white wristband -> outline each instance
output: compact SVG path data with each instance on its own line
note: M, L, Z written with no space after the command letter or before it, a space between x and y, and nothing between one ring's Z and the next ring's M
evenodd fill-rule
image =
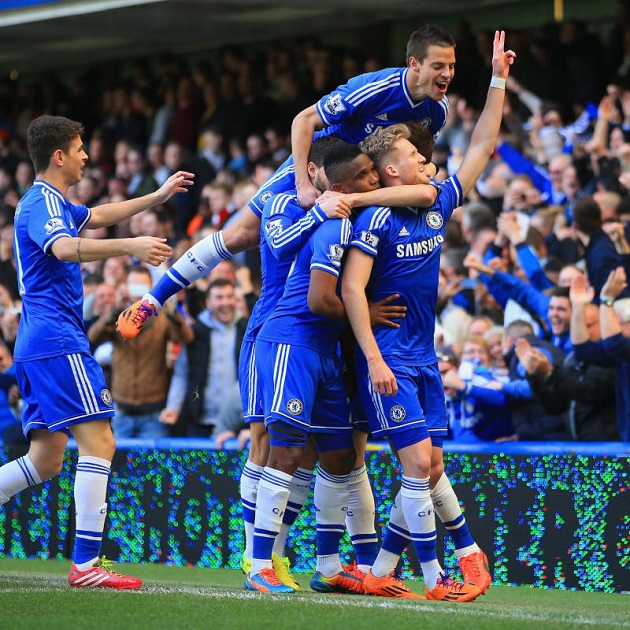
M492 76L491 79L490 83L490 87L492 87L505 90L506 88L506 79L494 76Z

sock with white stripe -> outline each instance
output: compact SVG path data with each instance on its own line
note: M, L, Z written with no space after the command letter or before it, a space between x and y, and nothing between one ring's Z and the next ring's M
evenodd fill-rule
M423 574L425 585L428 589L433 589L441 572L441 568L437 559L437 539L434 510L429 487L429 477L421 479L407 477L403 475L401 491L402 507Z
M365 464L358 468L351 471L348 486L349 495L348 502L348 509L346 515L346 525L355 552L357 565L362 572L367 572L373 564L378 552L378 539L375 527L375 506L374 497Z
M385 531L381 548L373 565L371 571L377 577L383 577L395 571L401 556L411 539L408 526L402 508L402 504L401 491L399 491L391 505L389 522Z
M28 454L22 457L7 463L0 468L0 505L6 504L12 496L27 488L43 482L37 471Z
M309 494L314 470L305 469L300 467L295 472L289 486L290 492L280 530L274 542L273 552L279 556L284 557L285 546L288 533L300 512Z
M263 471L259 484L256 504L255 525L254 530L251 575L255 575L265 568L271 568L272 564L271 560L275 538L278 534L290 494L289 484L293 476L266 466Z
M245 534L245 556L250 560L253 552L253 540L255 516L258 487L264 467L256 464L248 459L242 471L240 482L240 491L243 519Z
M74 488L74 496L76 511L76 537L73 558L79 570L85 570L91 567L100 554L103 533L107 512L106 493L111 466L111 462L102 458L91 456L80 456L77 464Z
M453 540L457 557L460 558L466 555L480 551L471 534L461 508L457 497L446 474L443 474L431 492L431 496L436 513L445 526Z
M193 282L209 274L212 269L220 262L233 256L233 253L229 251L225 245L222 232L218 232L201 240L185 252L162 276L155 286L143 297L159 309L163 306L166 300L188 286Z
M333 475L323 470L320 465L317 474L314 493L314 499L316 518L317 544L317 570L327 577L331 577L343 570L339 556L339 547L341 539L345 531L345 519L348 502L348 485L349 475Z

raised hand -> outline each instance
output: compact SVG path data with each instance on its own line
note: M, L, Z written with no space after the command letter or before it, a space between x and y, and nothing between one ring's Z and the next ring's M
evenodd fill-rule
M594 288L587 285L587 281L585 275L580 274L573 278L570 288L570 298L571 304L575 307L584 306L592 302L594 298Z
M600 297L604 296L616 299L627 286L626 275L624 268L620 266L611 271L607 279L600 292Z
M505 31L495 31L493 46L493 57L492 61L493 75L500 78L507 78L510 67L514 62L516 58L516 53L511 50L505 51Z
M169 177L164 183L156 192L157 199L156 204L163 203L172 197L175 193L185 193L189 190L184 186L192 186L194 183L193 179L195 175L192 173L184 171L178 171Z

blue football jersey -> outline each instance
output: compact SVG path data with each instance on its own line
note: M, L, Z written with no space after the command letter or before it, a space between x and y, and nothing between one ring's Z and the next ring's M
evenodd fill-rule
M316 227L325 221L326 216L317 204L307 212L299 205L295 190L291 193L282 193L271 198L266 202L261 219L260 242L260 249L262 276L261 281L261 291L248 323L245 339L254 340L258 332L276 306L283 292L290 269L299 250L306 242Z
M18 284L23 306L13 357L19 361L38 359L91 351L85 331L83 316L83 287L79 263L64 262L53 256L50 248L57 239L64 237L76 237L90 220L91 212L86 206L72 204L54 187L40 180L36 180L16 207L14 230L14 244Z
M285 290L275 309L259 332L258 339L273 342L280 342L292 345L307 347L327 356L337 356L339 338L347 325L345 321L334 320L313 313L308 307L308 296L311 270L319 269L339 277L342 260L352 232L352 223L347 219L329 219L317 228L297 256L287 279Z
M326 127L314 134L314 139L324 136L332 135L350 143L357 144L379 128L412 121L420 122L427 127L436 139L447 120L449 103L447 96L439 101L427 98L415 103L406 85L407 68L390 68L375 72L362 74L353 78L316 102L316 109ZM261 186L249 203L249 207L257 216L261 216L264 205L272 196L295 188L295 171L293 157L289 156L281 166Z
M408 68L390 68L353 77L348 82L322 98L316 104L317 111L327 128L316 133L315 137L322 135L333 135L353 144L359 143L378 128L413 121L420 122L429 129L436 138L446 121L449 109L449 104L447 96L438 102L428 97L418 102L413 100L406 84Z
M428 209L408 207L404 208L372 207L363 211L356 219L350 246L357 247L375 259L366 292L372 301L378 301L396 292L402 297L395 303L407 306L406 316L400 320L398 329L380 326L373 329L380 351L389 365L428 365L435 362L434 337L441 246L444 241L445 226L454 209L462 204L464 198L459 180L454 176L437 186L438 196L435 204ZM368 371L362 351L357 351L357 370Z

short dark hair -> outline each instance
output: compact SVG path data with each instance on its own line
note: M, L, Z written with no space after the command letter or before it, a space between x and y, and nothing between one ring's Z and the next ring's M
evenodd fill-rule
M232 287L233 289L237 288L234 282L226 278L217 278L210 283L206 291L206 297L210 297L211 291L215 288L222 288L228 286Z
M425 157L427 164L431 161L432 154L434 143L433 136L430 130L425 125L418 121L409 121L404 123L408 128L410 133L409 140L416 148L421 155Z
M563 298L570 299L570 287L557 286L551 288L549 292L549 297L558 297Z
M445 29L441 26L430 24L425 24L419 29L413 32L410 36L407 44L406 55L407 62L412 57L416 58L421 64L428 53L429 46L451 47L455 48L456 42L452 35Z
M346 175L346 166L363 153L357 145L345 142L341 142L333 146L325 155L323 165L326 176L330 184L338 182Z
M313 141L309 152L308 161L313 163L318 167L322 167L324 164L324 159L328 152L335 146L340 143L344 144L344 141L339 138L332 136L324 136Z
M78 136L82 137L84 129L82 124L64 117L58 116L43 115L33 120L27 130L27 146L36 174L42 173L48 168L52 154L59 149L67 153L71 141Z
M588 194L577 199L573 208L573 220L576 228L582 232L590 236L599 230L602 226L601 209L593 197Z

